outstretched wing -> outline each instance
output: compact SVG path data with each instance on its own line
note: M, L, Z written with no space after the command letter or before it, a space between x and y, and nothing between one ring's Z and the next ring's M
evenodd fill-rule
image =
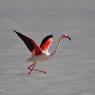
M34 50L35 50L36 55L42 54L41 53L41 48L39 47L38 46L32 39L20 33L15 30L13 30L23 41L27 47L31 52Z
M48 51L49 47L52 45L53 39L53 35L49 35L45 37L42 41L40 46L42 50L47 51Z

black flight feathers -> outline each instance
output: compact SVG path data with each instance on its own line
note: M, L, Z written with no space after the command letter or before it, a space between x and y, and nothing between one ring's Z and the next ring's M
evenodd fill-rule
M32 52L34 48L34 44L33 46L31 39L28 37L20 33L15 30L13 30L23 41L29 50Z
M15 30L13 30L23 41L29 50L32 52L34 48L34 44L31 42L33 42L32 39L20 33ZM53 38L53 35L49 35L45 37L42 41L40 47L50 38Z
M48 39L53 38L53 35L49 35L45 37L42 41L40 47L45 43Z

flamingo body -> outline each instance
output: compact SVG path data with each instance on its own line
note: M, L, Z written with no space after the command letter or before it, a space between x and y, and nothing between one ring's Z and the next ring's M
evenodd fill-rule
M41 55L36 56L34 55L27 59L26 61L29 62L39 62L44 61L48 59L49 59L50 55L50 53L48 52L42 51Z
M67 39L71 40L71 37L66 34L62 35L59 40L56 48L52 53L48 53L50 52L48 51L53 42L53 35L49 35L44 38L41 43L40 46L37 45L34 40L29 37L24 35L20 33L15 30L13 30L22 40L25 44L29 50L32 54L32 56L25 61L30 62L33 64L29 66L28 69L30 70L28 74L32 74L30 73L34 70L35 71L37 71L45 73L47 72L39 70L34 69L35 65L40 62L43 61L47 60L53 56L51 55L54 55L58 48L61 40L62 39L69 38Z

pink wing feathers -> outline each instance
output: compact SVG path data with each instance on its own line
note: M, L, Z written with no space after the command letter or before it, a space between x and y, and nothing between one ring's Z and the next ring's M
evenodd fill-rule
M47 36L43 39L41 44L40 47L42 50L47 51L48 51L48 50L52 44L53 40L53 35L49 35Z

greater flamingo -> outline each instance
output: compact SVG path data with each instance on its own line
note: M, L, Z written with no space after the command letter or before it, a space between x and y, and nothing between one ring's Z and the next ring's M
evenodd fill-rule
M31 39L31 38L20 33L15 30L13 30L23 41L27 47L30 51L31 53L32 51L32 56L25 61L29 62L33 62L32 63L28 68L30 71L29 70L28 74L31 74L32 71L37 71L41 72L46 73L45 71L38 70L34 68L36 64L42 61L44 61L48 59L53 56L56 52L60 44L61 39L69 38L67 39L71 40L71 37L69 36L70 35L64 34L60 37L58 41L57 46L54 51L50 54L48 50L49 50L50 46L52 45L53 39L53 35L49 35L45 37L42 41L40 46L39 46L34 42L35 41Z

